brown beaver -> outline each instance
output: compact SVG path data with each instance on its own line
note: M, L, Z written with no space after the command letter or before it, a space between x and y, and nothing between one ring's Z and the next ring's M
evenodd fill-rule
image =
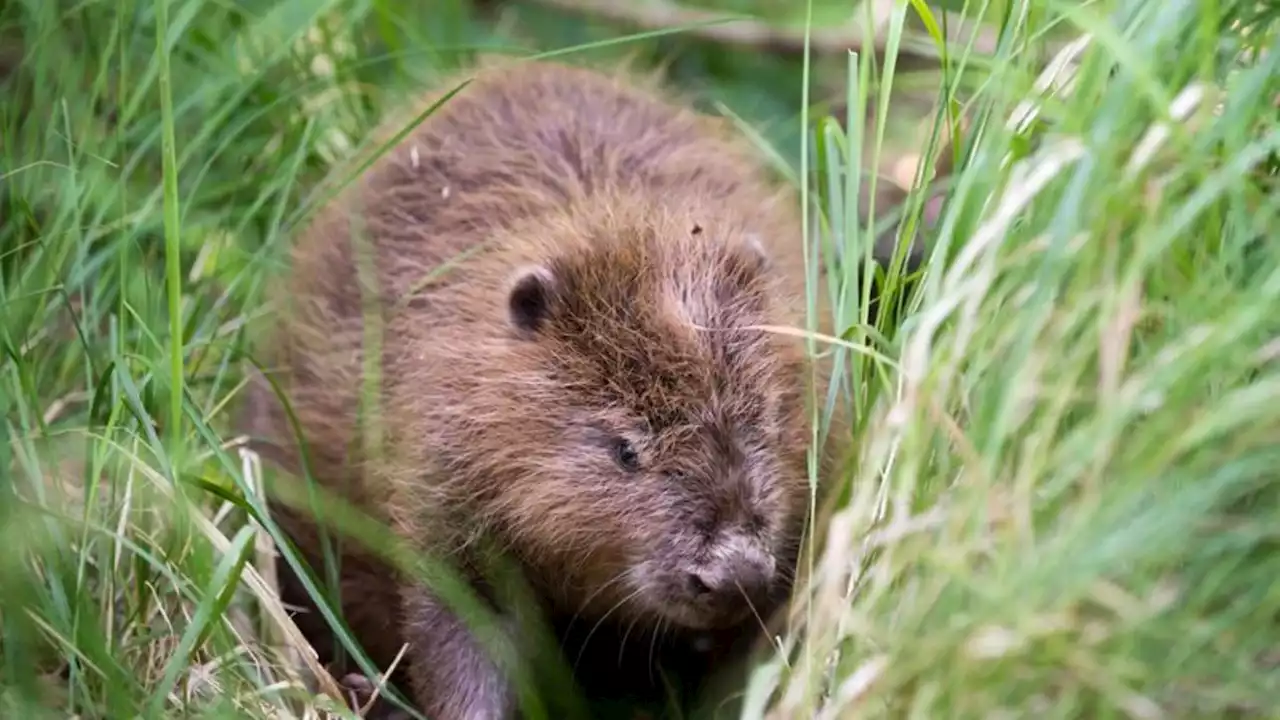
M279 294L286 308L268 337L280 384L298 416L316 479L388 522L398 535L473 570L472 539L490 537L515 558L574 661L580 687L601 697L660 689L660 676L643 668L656 657L673 658L684 681L713 669L716 650L751 636L789 594L810 499L807 453L812 441L806 399L811 366L800 339L758 326L805 326L806 282L795 193L775 186L752 151L723 123L682 106L649 80L543 62L488 64L321 213L295 242L290 273ZM508 678L428 589L398 580L383 564L347 543L342 558L341 609L358 639L378 665L386 668L404 643L412 699L433 720L511 717L516 705ZM364 458L357 437L366 311L382 325L380 359L382 455ZM297 449L274 394L262 382L251 387L246 427L270 461L297 472ZM314 527L301 515L278 508L279 519L314 569L322 564ZM372 283L363 286L352 238L359 232L371 249ZM304 617L298 621L324 655L328 646L325 622ZM296 581L285 579L285 601L309 606ZM627 654L642 670L620 670ZM378 296L365 305L361 288Z

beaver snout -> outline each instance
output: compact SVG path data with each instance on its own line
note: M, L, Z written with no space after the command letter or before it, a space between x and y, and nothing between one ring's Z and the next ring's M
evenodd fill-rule
M685 581L687 592L694 603L702 606L723 621L736 620L748 612L762 612L771 592L776 577L776 563L773 555L753 539L733 535L717 545L702 561L687 568Z

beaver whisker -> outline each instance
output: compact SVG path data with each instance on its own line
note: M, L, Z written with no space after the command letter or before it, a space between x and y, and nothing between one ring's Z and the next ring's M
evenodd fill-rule
M642 588L637 588L617 602L605 613L599 618L582 642L578 655L574 663L573 668L576 672L577 667L586 648L595 632L600 628L611 614L626 603L644 591Z

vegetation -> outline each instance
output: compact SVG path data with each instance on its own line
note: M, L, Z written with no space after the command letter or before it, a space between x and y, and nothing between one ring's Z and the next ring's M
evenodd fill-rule
M479 50L660 64L709 111L734 115L810 205L806 246L840 278L834 297L840 337L813 337L814 351L836 353L842 372L813 406L820 418L836 403L851 403L858 457L823 513L788 627L737 694L742 717L1270 717L1280 684L1280 254L1280 121L1280 12L1272 2L1163 0L876 2L852 11L885 24L848 35L860 53L833 52L829 35L805 54L806 25L832 27L849 3L705 2L708 8L758 14L780 42L759 43L600 12L626 3L367 0L89 0L0 1L0 681L0 714L9 717L316 717L345 711L303 682L312 667L272 589L273 529L263 528L258 476L227 423L245 374L248 330L268 313L262 289L287 242L385 111ZM856 211L863 187L889 181L853 168L895 169L899 155L932 158L941 150L953 164L938 221L922 224L923 190L907 197L905 231L921 225L932 242L927 270L908 293L897 252L879 286L899 311L868 324L868 229L891 208ZM852 107L847 132L827 109Z

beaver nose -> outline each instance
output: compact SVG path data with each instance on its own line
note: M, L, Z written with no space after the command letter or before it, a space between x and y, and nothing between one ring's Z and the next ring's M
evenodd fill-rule
M726 611L749 608L761 611L767 599L774 579L775 565L772 556L751 544L734 542L712 554L706 561L691 569L687 576L687 582L691 595L707 602L718 610Z

